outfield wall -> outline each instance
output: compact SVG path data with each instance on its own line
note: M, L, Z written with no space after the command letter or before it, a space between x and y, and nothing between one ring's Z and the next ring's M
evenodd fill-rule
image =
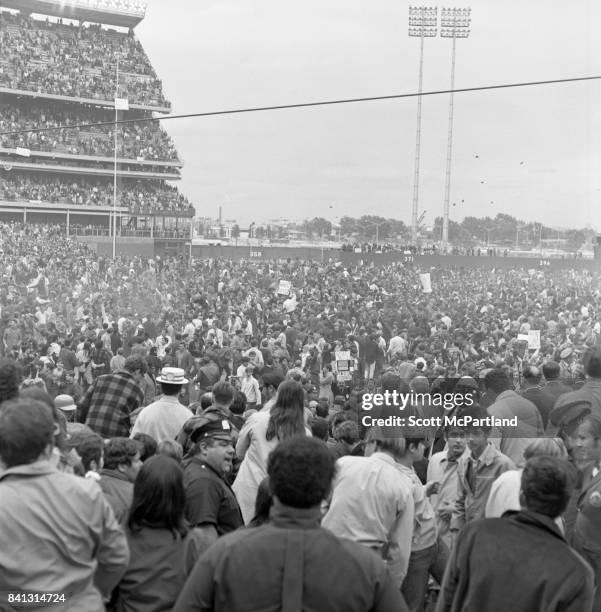
M400 252L382 253L360 253L344 252L337 249L325 249L306 247L250 247L193 245L192 250L193 257L212 258L250 259L256 261L275 259L302 259L327 262L331 259L352 265L362 262L367 266L373 262L383 265L399 261L408 265L415 265L421 268L437 267L480 268L490 269L495 268L507 269L511 268L540 269L587 269L594 271L601 269L601 260L567 258L563 259L538 257L503 257L448 255L406 255Z
M496 269L569 269L601 271L601 260L567 258L521 257L503 257L448 255L406 255L400 252L382 253L360 253L344 252L337 249L325 249L310 247L283 247L279 246L259 247L216 245L192 245L192 256L196 258L223 258L237 260L244 259L255 261L298 259L322 262L339 261L346 265L369 265L373 262L384 266L392 262L401 262L406 265L412 265L425 269L433 267L443 267ZM136 256L151 257L177 253L188 256L190 252L189 242L129 237L117 237L117 253L126 257ZM101 255L108 256L112 255L112 241L111 237L82 236L77 239L84 242Z

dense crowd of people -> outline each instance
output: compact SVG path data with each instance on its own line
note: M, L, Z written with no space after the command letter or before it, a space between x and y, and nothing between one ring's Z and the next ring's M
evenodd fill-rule
M403 245L381 242L383 243L376 242L372 243L368 242L352 242L341 244L341 250L345 252L370 253L387 253L396 251L400 251L415 254L436 254L437 248L434 246L424 246L416 247L413 245Z
M118 225L117 232L117 236L124 237L155 238L160 239L190 239L190 229L187 227L181 227L174 228L155 226L151 228L149 224L142 224L132 223L131 220ZM112 236L112 227L107 224L99 225L72 223L67 227L66 223L58 224L61 228L62 232L71 236L104 236L108 237Z
M53 226L0 225L2 273L0 304L0 594L26 591L64 593L66 610L242 610L251 609L383 611L470 610L533 612L601 610L601 295L598 275L571 270L430 269L431 292L425 293L416 267L399 264L347 267L336 261L244 261L100 256ZM409 398L383 404L376 396ZM39 539L50 543L40 553Z
M0 66L0 86L43 93L100 100L113 100L116 90L117 64L120 72L119 91L121 97L129 99L130 104L154 106L170 106L162 91L162 83L157 77L140 43L132 32L125 34L103 29L98 25L78 25L57 23L3 10L0 25L0 48L4 49Z
M68 180L66 177L50 176L44 174L24 173L3 169L0 165L0 200L11 201L36 201L83 206L113 206L113 179L109 177L88 178L78 176ZM186 212L194 209L191 203L177 188L163 181L146 179L119 179L117 197L119 206L126 207L133 213L140 213L165 210L177 212Z
M368 253L388 253L398 251L403 252L409 255L435 255L441 252L438 246L434 244L428 244L416 246L411 244L395 244L388 242L384 243L376 242L372 243L368 242L363 243L359 242L350 243L342 243L341 250L345 252Z
M510 252L509 248L471 247L453 245L449 247L440 247L435 244L427 244L418 246L386 243L365 243L355 242L353 243L343 243L340 249L344 252L367 253L379 253L402 252L408 255L462 255L474 257L488 256L489 257L505 257L509 256ZM541 255L540 251L533 251L529 253L520 253L521 256L527 255L533 257L555 258L560 257L563 259L571 258L578 259L583 259L583 255L582 251L567 251L561 254L555 253Z
M35 151L64 153L72 155L96 156L113 158L114 148L113 127L109 125L44 132L29 132L0 136L0 147L15 149L19 147ZM75 108L71 106L61 108L54 102L50 104L38 101L31 103L21 100L17 104L6 102L0 105L0 132L5 132L62 126L107 122L114 120L114 112L96 108L87 112L82 111L80 105ZM118 157L140 161L178 161L177 152L171 139L157 122L123 123L118 129L117 150Z
M42 172L63 173L69 175L85 173L86 175L112 177L114 176L114 160L106 158L102 159L85 159L81 157L70 159L61 157L57 158L29 155L30 159L25 160L22 155L10 153L0 154L0 166L6 170L16 169L23 172ZM177 180L182 177L179 168L161 164L157 162L142 165L136 160L130 160L124 161L118 160L117 165L118 176L124 175L129 176L133 173L137 176L147 177L152 180L158 180L157 175L168 180ZM25 168L20 164L25 163Z

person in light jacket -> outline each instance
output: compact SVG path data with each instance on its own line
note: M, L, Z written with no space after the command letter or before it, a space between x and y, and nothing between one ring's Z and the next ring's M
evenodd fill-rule
M294 381L286 381L279 386L276 401L270 412L256 412L250 416L240 432L236 448L236 454L242 461L239 471L232 488L238 500L245 524L249 523L254 514L255 500L260 483L267 475L267 460L270 453L280 441L298 435L312 435L305 425L304 412L304 391L302 385Z
M44 403L27 398L5 401L0 407L0 549L0 609L15 609L19 602L8 602L9 592L53 593L52 606L47 607L62 612L105 612L104 603L122 576L129 561L129 550L125 536L117 522L111 507L95 481L58 471L52 453L55 425L50 408Z

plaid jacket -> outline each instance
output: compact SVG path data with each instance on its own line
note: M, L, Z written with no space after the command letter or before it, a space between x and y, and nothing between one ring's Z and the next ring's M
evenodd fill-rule
M144 393L132 374L124 370L98 377L85 394L80 404L80 420L105 439L115 437L129 437L131 425L130 416L133 411L143 404Z

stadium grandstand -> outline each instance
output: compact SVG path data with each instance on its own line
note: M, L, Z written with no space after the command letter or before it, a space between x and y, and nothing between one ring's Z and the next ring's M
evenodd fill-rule
M194 206L169 182L180 180L183 164L169 136L157 120L115 124L115 119L148 119L172 111L159 80L134 30L145 16L146 5L128 0L3 0L0 9L0 127L0 180L0 221L62 224L68 234L81 236L100 252L109 253L113 239L121 253L128 244L147 253L182 253L192 236ZM82 125L70 129L30 131L45 128Z

